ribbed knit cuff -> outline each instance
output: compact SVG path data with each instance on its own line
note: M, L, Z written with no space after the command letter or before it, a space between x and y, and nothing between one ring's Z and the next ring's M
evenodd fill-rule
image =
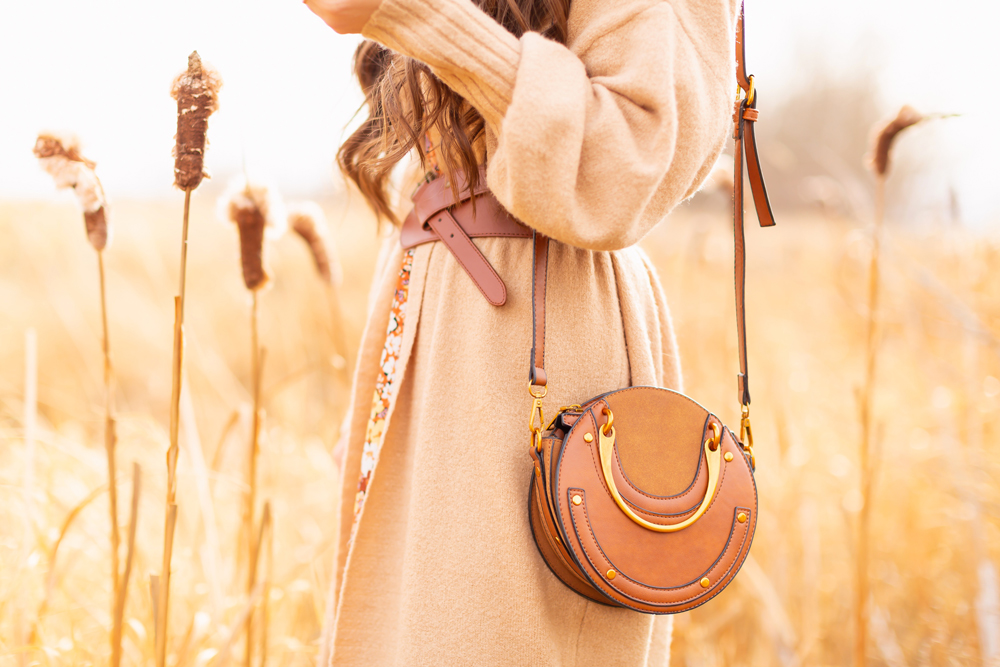
M488 123L498 127L511 100L520 56L520 47L518 39L468 0L384 0L362 30L363 36L378 42L392 50L416 59L428 65L435 75L480 111Z

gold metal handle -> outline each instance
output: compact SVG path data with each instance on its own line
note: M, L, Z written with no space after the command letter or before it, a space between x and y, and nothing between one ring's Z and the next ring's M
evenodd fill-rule
M635 513L622 498L616 486L612 473L612 463L616 434L613 426L605 433L605 427L614 422L609 409L609 423L599 429L600 440L599 447L602 470L605 482L619 508L633 521L644 528L657 532L667 533L680 531L694 524L707 510L716 492L720 475L722 449L721 444L721 430L718 424L712 423L713 436L704 441L704 449L708 464L709 478L705 497L696 512L689 518L679 523L670 525L659 525L646 520Z

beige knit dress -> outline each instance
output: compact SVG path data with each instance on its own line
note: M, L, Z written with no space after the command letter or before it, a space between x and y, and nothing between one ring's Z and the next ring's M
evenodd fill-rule
M342 499L341 539L323 647L324 661L334 665L390 666L461 665L665 666L669 660L671 620L589 602L561 584L538 555L528 524L527 497L532 468L528 452L531 240L491 238L475 241L507 285L508 302L500 308L489 305L448 250L438 243L419 246L405 263L397 238L389 241L380 258L354 382ZM384 0L365 28L364 35L429 65L435 74L479 110L487 122L488 183L500 202L524 223L550 236L547 336L548 411L622 386L645 384L681 388L680 370L666 303L655 272L636 243L702 182L725 143L734 92L733 43L737 5L732 0L572 0L567 47L530 32L517 40L467 0ZM387 408L377 423L371 419L376 390ZM365 468L364 504L355 518L359 476ZM400 303L401 267L406 267L405 293ZM385 358L387 330L395 353ZM373 422L381 447L371 448Z

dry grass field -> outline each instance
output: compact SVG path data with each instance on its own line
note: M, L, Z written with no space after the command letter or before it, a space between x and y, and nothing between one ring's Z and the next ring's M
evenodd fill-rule
M875 400L876 480L872 502L869 665L979 665L1000 652L1000 604L997 579L1000 454L1000 317L1000 238L951 228L917 232L889 225L883 259L882 327ZM863 384L869 239L863 221L779 215L778 229L748 229L750 359L761 512L752 559L734 585L710 604L677 618L672 664L679 667L843 665L851 663L854 526L862 501L859 489L859 390ZM95 255L84 239L80 214L67 194L62 204L0 203L0 665L96 665L108 662L111 606L100 314ZM193 199L187 299L186 395L182 398L177 535L174 550L168 665L218 665L243 663L240 622L246 612L244 538L240 531L251 417L249 299L241 281L235 229L216 219L213 198L200 192ZM314 665L338 522L338 470L331 455L348 395L346 376L333 365L332 311L302 241L287 235L270 246L274 285L261 295L261 343L266 349L259 497L272 505L275 526L257 630L271 665ZM163 534L172 325L182 195L170 202L117 202L114 208L115 239L106 254L110 340L117 380L119 505L123 534L128 520L133 462L142 469L135 556L125 616L123 664L153 665L154 643L149 574L159 571ZM689 394L738 423L730 213L722 203L683 208L645 240L673 306ZM323 202L345 277L340 297L349 352L357 345L378 241L372 219L356 198Z

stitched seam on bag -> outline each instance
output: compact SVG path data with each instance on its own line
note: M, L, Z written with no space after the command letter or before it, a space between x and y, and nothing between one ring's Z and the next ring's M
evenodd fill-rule
M636 596L629 596L619 590L619 589L602 578L602 583L604 583L617 592L628 597L636 599L638 601L645 602L652 605L661 604L651 600L647 600ZM586 545L582 540L579 540L589 562L594 569L599 572L599 569ZM586 520L587 527L595 543L598 543L595 537L587 515L585 503L580 506ZM579 528L577 524L575 515L571 508L571 519L575 530L579 533Z
M623 591L613 584L608 581L608 586L625 596L631 599L659 606L684 604L700 597L704 592L698 595L675 602L655 602L651 600L647 600L636 595L632 595ZM615 568L619 574L641 588L652 591L675 590L680 590L694 585L694 582L681 586L677 586L670 588L655 588L644 584L633 579ZM597 546L608 565L614 565L604 552L590 524L590 518L585 507L581 507L584 517L587 521L587 527L590 532L590 536L594 538L594 542ZM709 576L729 550L732 545L732 529L730 529L729 539L726 542L726 547L708 570L702 573L702 577ZM583 550L587 555L587 559L596 571L598 568L585 545L583 545ZM748 531L744 530L743 535L737 555L743 550L743 545L746 541L746 536ZM574 515L573 520L573 528L578 530L576 522L576 517ZM726 578L724 573L717 581L721 581ZM726 569L727 574L732 567L732 562ZM733 558L733 564L737 560Z
M603 471L598 458L596 450L593 444L586 445L589 449L598 475L602 482L602 487L610 499L614 500L613 496L607 488L606 484L603 479ZM652 519L664 520L664 514L656 513L639 507L623 498L623 500L631 506L637 511L642 513ZM690 515L697 511L697 507L677 513L668 515L671 518L676 518L684 520L685 515ZM587 410L593 418L593 407ZM688 491L681 495L687 495ZM594 428L600 429L599 425ZM637 489L638 493L643 493ZM618 469L621 471L620 464ZM596 425L596 418L594 418L595 423Z
M675 496L658 496L652 495L635 486L623 470L620 457L617 453L616 447L615 461L624 481L636 492L652 500L667 500L682 499L683 497L695 492L695 488L702 469L701 464L701 453L699 450L699 464L698 473L695 478L689 489ZM686 511L679 514L686 513Z
M678 494L670 496L657 496L648 494L634 484L625 472L621 463L620 456L616 453L619 469L623 478L629 486L639 493L649 498L656 500L669 500L677 498L682 498L690 492L694 492L697 483L699 478L702 473L702 463L701 448L699 448L698 465L694 478L685 490ZM706 410L709 413L705 420L705 426L703 426L703 434L706 434L707 428L712 422L714 415ZM723 426L720 419L720 427Z
M530 527L533 540L540 555L550 573L554 576L562 583L586 599L603 605L612 606L618 606L616 602L602 591L596 588L586 579L586 590L593 592L594 595L604 600L596 600L587 593L580 592L572 586L559 574L555 570L551 562L543 555L536 529L535 522L529 519ZM529 505L528 507L529 515L533 515L531 500L534 493L534 480L532 480L529 490ZM570 570L577 576L583 576L575 565Z
M723 465L722 467L722 471L716 486L716 490L712 500L709 506L706 510L706 514L713 507L721 494L719 491L722 486L729 466ZM655 514L637 507L634 509L647 515L651 515L662 519L662 515ZM755 506L758 504L756 485L753 483ZM697 508L693 509L673 516L682 516L685 514L691 514L697 510ZM604 487L605 492L614 500L607 488ZM593 447L591 447L592 457L593 459ZM601 472L601 470L598 466L598 471ZM722 446L720 441L720 447ZM603 472L602 475L603 480ZM596 543L596 536L595 541Z
M610 499L614 502L614 498L607 487L603 477L603 471L598 458L596 449L593 444L585 445L589 448L598 476L601 481L601 487ZM663 520L665 515L652 512L639 507L623 498L635 511L640 512L651 520ZM681 520L685 520L685 515L691 516L698 508L693 508L676 514L669 515L670 518L676 518ZM588 410L593 418L592 408ZM602 427L596 426L597 430Z
M637 601L648 603L655 606L674 606L683 604L699 598L705 591L700 594L674 602L657 602L624 592L612 583L606 582L608 586L620 594ZM618 573L637 586L652 591L679 590L695 585L691 583L679 587L663 588L656 588L645 585L629 577L616 568ZM593 532L589 519L585 504L581 507L589 532L609 567L614 565L607 557ZM743 537L737 550L736 555L726 568L724 574L716 580L723 581L738 559L738 555L742 550L749 532L748 527L743 532ZM711 568L702 574L702 577L709 576L718 565L722 559L729 551L732 545L732 528L731 533L724 549ZM580 541L590 563L595 570L599 570L585 544ZM571 509L571 515L575 530L579 530Z
M632 391L645 389L649 389L668 392L693 404L707 413L712 414L709 410L699 403L685 394L681 392L667 388L648 385L638 385L640 386L629 387L618 390L611 391L596 397L599 401L607 402L607 398L613 395L623 394Z
M593 408L595 404L602 401L607 405L607 397L641 389L651 389L668 392L686 400L711 414L705 407L681 392L664 388L642 385L605 393L594 399L592 404L588 403L586 410L581 411L580 415L571 427L564 440L569 438L579 425L581 420L588 414L592 417L596 428L596 419L593 414ZM561 480L565 451L565 444L559 456L555 480ZM754 492L755 506L759 504L757 496L756 484L753 484ZM722 428L729 431L732 436L732 431L722 423ZM561 497L557 487L555 498ZM591 447L592 459L594 455L594 447ZM754 474L750 470L752 479ZM732 439L736 441L734 434ZM609 493L605 486L605 492ZM747 463L748 471L750 465Z
M541 523L540 529L545 535L549 546L574 577L583 584L587 586L591 586L590 582L588 581L577 572L574 564L568 563L559 548L553 541L553 539L546 527L545 520L543 512L545 508L542 504L543 498L539 496L536 486L535 499L538 505L539 519Z

